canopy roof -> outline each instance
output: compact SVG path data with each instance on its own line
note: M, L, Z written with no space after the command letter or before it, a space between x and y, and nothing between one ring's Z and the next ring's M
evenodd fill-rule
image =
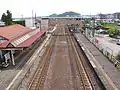
M5 39L1 41L3 42L0 41L0 48L15 47L13 48L17 47L15 48L20 47L28 47L29 46L39 38L45 33L44 31L36 30L32 30L20 25L16 24L17 25L13 25L4 27L0 27L0 36Z

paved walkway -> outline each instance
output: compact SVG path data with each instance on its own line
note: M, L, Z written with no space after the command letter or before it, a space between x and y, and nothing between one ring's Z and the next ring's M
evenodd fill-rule
M89 42L87 38L86 40L86 37L80 34L75 34L76 38L79 39L80 43L81 41L93 56L94 56L95 60L97 60L97 61L102 67L104 71L107 75L120 90L120 71L117 70L112 63L110 63L108 59L93 45L90 41Z

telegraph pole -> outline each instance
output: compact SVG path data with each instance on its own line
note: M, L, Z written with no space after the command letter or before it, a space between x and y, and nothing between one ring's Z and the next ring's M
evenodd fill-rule
M32 11L32 23L33 25L32 26L34 27L34 20L33 13L33 9Z
M40 24L40 32L41 30L41 18L39 22Z
M23 15L21 15L22 25L24 25L24 21L26 20L23 19Z
M35 14L35 25L37 29L37 24L36 13Z
M93 24L92 36L94 37L95 35L95 18L92 18Z

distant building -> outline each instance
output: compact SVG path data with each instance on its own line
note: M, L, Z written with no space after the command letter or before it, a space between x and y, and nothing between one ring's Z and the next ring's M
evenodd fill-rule
M25 26L29 28L36 26L35 25L35 19L31 18L27 17L29 18L14 18L13 21L18 21L25 20Z
M115 20L116 19L120 19L120 12L115 13L113 15Z
M98 14L99 18L102 19L106 19L106 15L104 14Z
M5 22L0 21L0 27L1 27L5 26Z
M29 28L32 27L36 26L35 25L34 23L35 21L31 18L26 18L25 21L25 26Z
M114 15L112 14L106 14L106 19L114 19Z

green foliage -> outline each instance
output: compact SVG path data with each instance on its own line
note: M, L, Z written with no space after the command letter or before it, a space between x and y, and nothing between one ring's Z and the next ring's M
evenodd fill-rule
M12 25L13 24L12 19L12 13L8 10L7 9L6 13L7 14L3 13L1 19L4 23L5 22L6 25Z
M6 17L5 13L3 13L1 19L4 23L6 21Z
M112 30L120 29L120 25L119 27L116 23L101 23L101 26L105 28L109 28L107 29Z
M69 11L70 12L65 12L61 14L53 14L49 16L52 17L62 17L71 16L69 17L76 16L80 16L80 14L75 12Z
M12 25L12 14L8 9L7 11L6 14L7 12L6 18L7 16L7 25Z
M57 17L57 14L53 14L48 17Z
M101 25L103 28L104 29L108 30L110 38L111 37L115 37L119 35L120 35L120 26L119 26L115 23L101 23Z
M86 19L84 20L85 22L85 24L90 24L91 23L90 20Z
M119 34L120 36L120 31L116 29L117 30L109 30L109 36L111 37L115 37L116 38Z
M25 20L20 20L22 21L13 21L14 24L19 24L25 26Z

